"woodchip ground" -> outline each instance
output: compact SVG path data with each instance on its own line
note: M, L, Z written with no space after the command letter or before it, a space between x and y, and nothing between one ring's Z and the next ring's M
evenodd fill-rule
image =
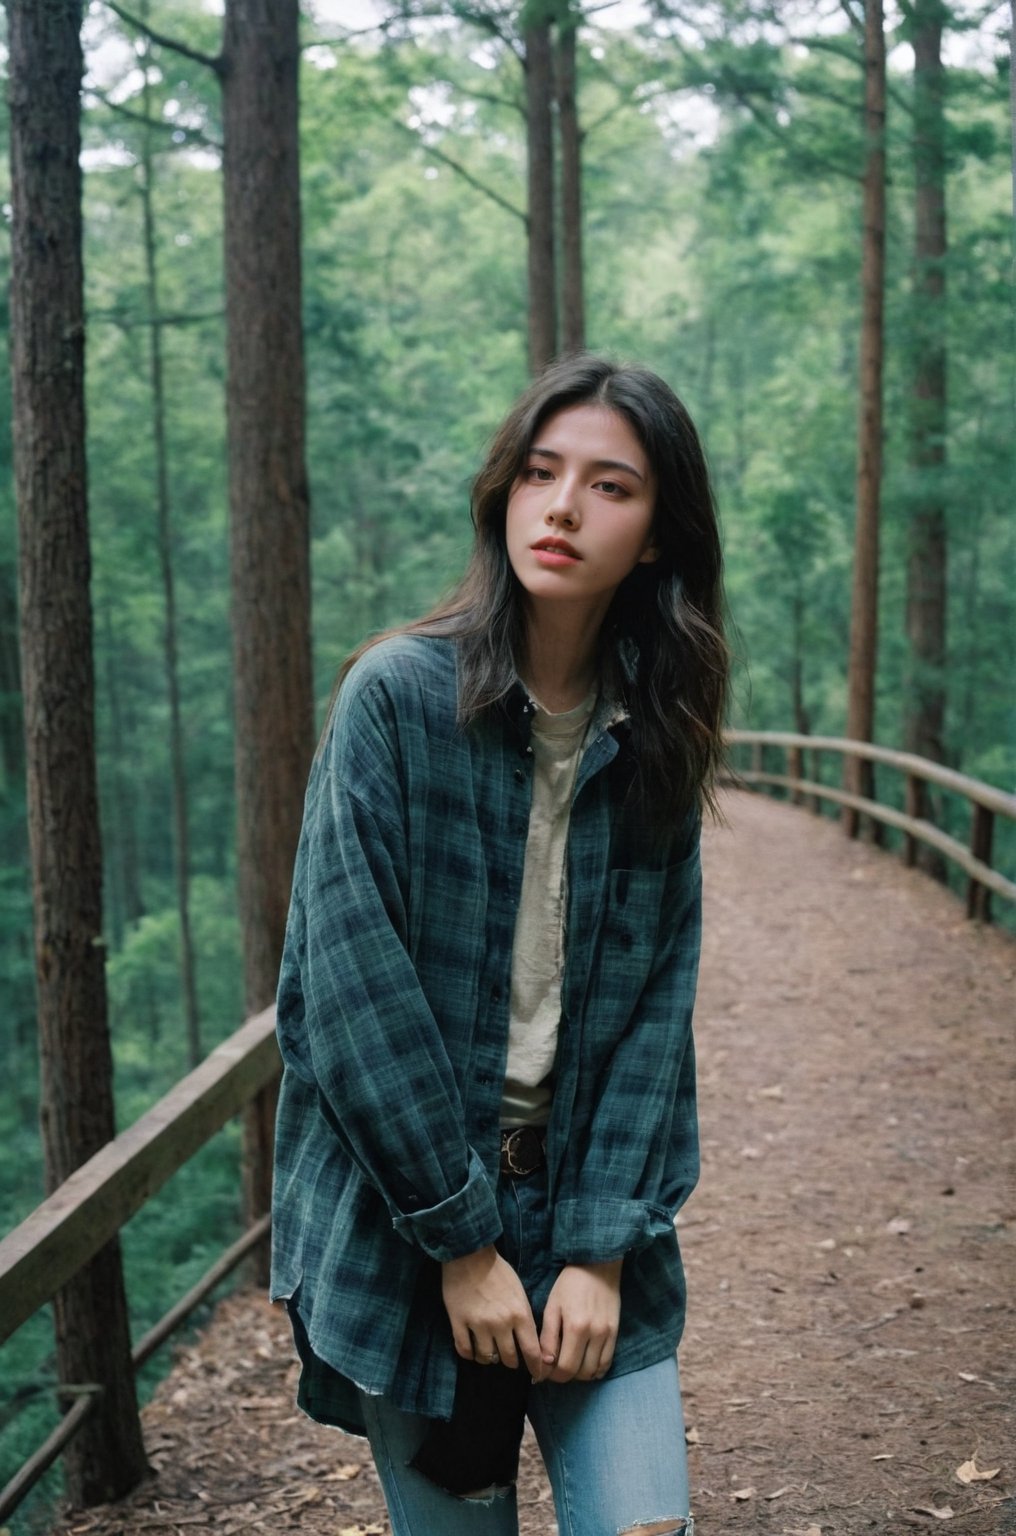
M966 923L957 900L919 873L794 808L742 794L729 794L729 826L706 831L706 926L697 1031L703 1163L702 1182L679 1220L689 1285L688 1325L681 1351L696 1536L855 1536L941 1529L965 1536L1016 1534L1016 1182L1016 944L1002 933ZM65 1514L51 1536L276 1532L300 1530L314 1536L388 1536L383 1504L363 1443L311 1424L293 1406L295 1371L285 1319L259 1295L239 1293L224 1302L198 1340L184 1345L143 1418L154 1478L122 1505ZM523 1536L551 1536L558 1529L537 1454L527 1441L518 1491Z

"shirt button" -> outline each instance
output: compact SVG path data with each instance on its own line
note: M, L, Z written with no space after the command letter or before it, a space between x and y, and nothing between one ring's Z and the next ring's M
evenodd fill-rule
M481 1085L485 1086L490 1084L492 1080L491 1074L486 1073L478 1073L475 1080Z
M513 776L516 782L520 784L524 783L525 779L525 772L520 768L515 768Z
M500 1001L503 995L502 988L498 985L495 984L491 989L491 999L496 1002Z

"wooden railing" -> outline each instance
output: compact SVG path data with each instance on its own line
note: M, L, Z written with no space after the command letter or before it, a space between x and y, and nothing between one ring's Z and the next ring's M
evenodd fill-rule
M273 1079L279 1068L273 1007L249 1020L131 1127L84 1164L0 1243L0 1344L50 1300L199 1148ZM266 1215L245 1232L205 1275L133 1349L133 1363L137 1370L269 1230ZM54 1432L0 1493L0 1524L14 1510L62 1451L97 1404L94 1393L80 1395Z
M966 915L990 921L992 892L1016 903L1016 884L991 866L995 818L1000 816L1016 823L1016 796L913 754L847 739L767 731L731 730L726 738L731 746L748 746L751 750L751 767L736 769L736 782L785 789L797 801L818 810L820 801L829 801L857 814L866 817L875 828L890 826L903 832L902 854L905 864L914 865L919 842L932 847L967 874ZM821 780L817 764L822 753L834 753L844 758L885 765L903 774L904 811ZM970 805L969 845L964 844L929 820L926 784L955 793ZM768 749L777 749L782 753L784 772L772 771L765 758ZM805 774L805 754L812 755L811 773Z
M280 1067L274 1036L274 1009L268 1009L247 1022L135 1124L93 1157L0 1243L0 1343L43 1307L207 1140L272 1081ZM750 749L751 766L739 771L732 782L780 788L816 809L822 800L837 804L904 833L903 857L912 864L920 841L954 861L968 876L967 912L987 919L991 892L1016 901L1016 884L991 867L992 829L997 815L1016 821L1016 797L910 754L841 739L776 732L730 731L729 744ZM822 752L887 764L905 775L905 812L821 781L816 764ZM187 1295L137 1344L132 1355L137 1369L209 1293L268 1232L265 1216L240 1237ZM55 1431L0 1493L0 1522L5 1520L66 1446L95 1405L94 1393L80 1396ZM926 783L955 792L970 804L972 817L969 848L924 816ZM783 771L773 771L765 758L779 750ZM811 775L804 773L805 754L813 754Z

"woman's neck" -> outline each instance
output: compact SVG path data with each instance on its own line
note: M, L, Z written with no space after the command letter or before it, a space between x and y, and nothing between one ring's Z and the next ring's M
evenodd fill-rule
M602 616L598 614L583 620L565 613L536 613L531 610L528 616L523 674L525 683L545 708L556 713L576 708L594 688L599 674L599 637Z

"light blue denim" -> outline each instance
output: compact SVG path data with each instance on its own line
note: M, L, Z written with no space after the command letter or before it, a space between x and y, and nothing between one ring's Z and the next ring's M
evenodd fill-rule
M680 1386L676 1356L638 1371L599 1382L543 1383L532 1391L529 1415L551 1482L560 1536L613 1536L667 1520L674 1531L692 1532ZM384 1398L361 1395L369 1440L387 1503L394 1536L518 1536L516 1488L503 1489L484 1499L460 1499L447 1493L408 1466L426 1431L427 1419L401 1412Z
M542 1383L530 1393L528 1415L546 1466L554 1498L559 1536L611 1536L668 1521L664 1529L692 1536L683 1416L677 1358L671 1350L651 1364L598 1382ZM394 1536L518 1536L516 1488L487 1490L484 1498L462 1499L450 1494L409 1466L431 1423L425 1416L403 1412L385 1397L359 1393L367 1433L388 1506ZM544 1170L524 1179L499 1178L496 1193L503 1232L496 1245L523 1281L539 1324L557 1269L551 1254L552 1215Z

